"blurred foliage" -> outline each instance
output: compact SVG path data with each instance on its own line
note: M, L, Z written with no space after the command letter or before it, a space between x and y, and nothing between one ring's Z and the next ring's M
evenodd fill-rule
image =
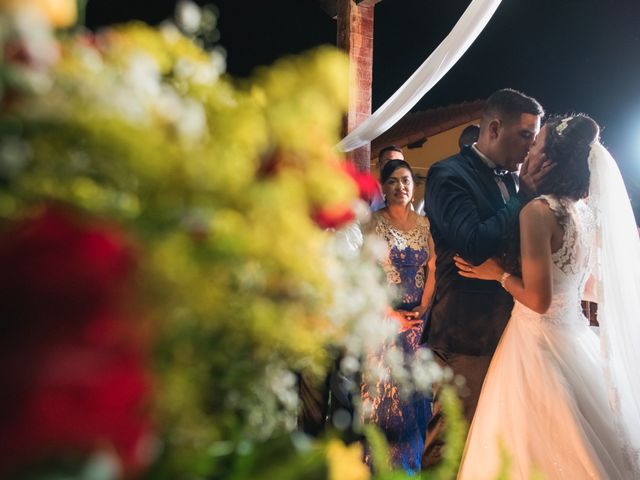
M349 208L358 200L358 188L335 149L348 99L348 68L346 56L334 49L324 48L259 69L249 81L237 82L225 75L221 51L201 49L178 25L167 23L156 29L140 23L112 26L97 34L81 31L56 36L46 18L16 9L3 12L0 45L5 53L0 66L0 218L6 223L30 216L43 205L61 203L90 216L116 223L136 242L141 271L137 285L149 313L141 323L154 347L155 383L153 413L157 427L156 449L149 452L149 478L309 479L318 478L367 478L357 445L345 446L338 438L314 443L294 432L299 399L294 372L303 371L322 377L330 363L327 346L340 346L363 317L372 331L377 327L369 319L382 319L388 294L383 276L369 275L359 312L347 305L363 288L353 271L376 268L376 256L365 249L353 254L349 264L338 261L333 235L314 223L314 214ZM446 465L436 478L452 478L464 434L452 405L447 412L452 417ZM379 456L384 448L379 434L368 434ZM376 478L406 478L381 467Z

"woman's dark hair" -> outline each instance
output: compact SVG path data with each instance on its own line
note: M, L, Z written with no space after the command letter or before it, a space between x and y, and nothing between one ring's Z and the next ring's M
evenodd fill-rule
M415 183L415 176L411 167L405 160L394 159L387 162L384 166L380 174L380 181L383 185L395 171L400 168L405 168L409 170Z
M590 178L588 161L591 145L598 140L600 129L596 122L585 114L575 114L577 115L552 117L546 123L546 137L543 149L548 158L556 164L553 170L538 189L538 194L550 194L575 200L584 198L588 195ZM502 259L503 266L509 273L521 274L520 253L520 235L519 226L508 233Z
M544 148L544 152L549 159L556 164L553 170L538 191L539 194L551 194L576 200L584 198L588 195L590 176L588 159L591 146L599 137L600 128L596 122L585 114L562 117L553 117L546 122L546 136Z

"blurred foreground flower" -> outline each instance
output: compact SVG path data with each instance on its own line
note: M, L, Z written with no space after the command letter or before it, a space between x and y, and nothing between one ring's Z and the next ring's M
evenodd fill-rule
M354 181L357 184L360 198L368 203L371 201L378 192L379 188L377 179L369 171L358 171L355 165L351 162L344 162L344 168L347 173Z
M71 455L81 459L101 450L114 451L123 472L134 472L149 463L148 448L150 424L145 408L149 391L148 374L144 366L144 351L133 327L136 319L131 317L130 295L135 264L132 250L119 232L108 227L85 223L68 212L57 208L49 208L2 233L0 237L0 270L11 275L0 276L0 443L0 471L5 473L26 465Z
M360 172L352 162L339 162L337 166L335 174L338 177L344 177L351 180L357 188L357 193L361 201L349 204L345 202L337 203L331 203L315 209L312 213L312 217L318 226L325 229L339 229L346 226L355 220L360 220L358 213L358 209L359 203L365 202L368 204L378 191L378 183L374 176L367 172Z
M353 443L347 446L340 440L332 439L328 444L326 449L329 468L329 480L367 480L371 477L369 469L362 461L363 455L363 449L361 443Z
M12 13L18 10L34 10L45 17L52 26L61 28L73 25L77 19L77 0L0 0L0 10Z
M57 34L43 20L23 23L16 17L4 18L12 28L0 34L0 51L14 52L0 59L4 73L0 79L0 222L21 225L5 233L0 244L0 267L14 275L0 279L0 413L2 438L13 443L1 449L5 468L75 455L101 459L105 451L118 458L125 478L150 460L149 422L145 412L148 393L160 447L148 478L314 478L327 467L321 441L302 449L294 432L299 404L297 373L323 378L338 352L343 352L350 375L355 375L366 352L376 351L398 331L396 325L383 319L389 296L384 275L376 263L383 250L363 237L352 220L363 222L369 213L365 200L377 186L372 177L344 164L335 149L347 102L348 61L342 52L328 48L281 60L239 83L224 75L220 51L205 50L188 37L199 23L194 4L182 4L181 26L167 23L156 29L140 23L107 27L95 35ZM149 388L132 295L137 287L148 301L153 328L153 393ZM120 230L139 244L139 283L130 282L136 261ZM42 205L67 205L46 210L35 217L28 213ZM86 221L86 217L107 219L115 228ZM345 457L356 465L355 446ZM211 11L199 19L211 25Z

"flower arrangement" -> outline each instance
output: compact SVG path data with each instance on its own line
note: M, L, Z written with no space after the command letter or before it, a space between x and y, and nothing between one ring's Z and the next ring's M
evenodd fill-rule
M138 23L110 27L95 34L83 31L58 35L52 28L71 25L76 17L73 2L1 0L0 5L0 106L0 264L18 274L1 282L3 318L7 318L5 341L3 382L24 384L20 398L0 393L0 407L18 410L18 419L33 419L31 434L0 466L4 473L44 465L52 458L82 464L84 474L97 463L104 478L147 475L151 478L300 478L324 472L336 478L349 469L342 459L356 459L357 448L330 441L328 449L293 434L299 402L296 373L323 376L332 360L330 346L346 353L347 365L357 362L363 351L380 345L396 332L384 318L389 293L377 264L378 246L368 243L357 251L332 231L357 218L361 200L375 188L375 182L347 166L335 151L342 115L347 105L347 59L329 47L258 70L252 80L239 84L224 75L224 58L219 50L204 50L186 34L195 30L168 23L156 28ZM64 401L30 411L38 398L54 399L54 392L72 392L89 400L80 406ZM37 375L20 377L10 367L35 350L28 364ZM368 478L355 463L352 478ZM64 367L81 362L73 378ZM46 430L57 414L58 427ZM55 381L41 383L50 373Z

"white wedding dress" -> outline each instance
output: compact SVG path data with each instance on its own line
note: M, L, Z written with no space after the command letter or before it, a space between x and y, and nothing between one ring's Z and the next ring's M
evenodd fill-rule
M627 434L613 420L598 338L582 314L580 303L589 272L594 218L589 208L583 201L572 202L545 196L546 201L564 229L562 247L552 255L553 294L551 306L545 314L539 314L516 302L509 322L498 346L487 374L467 442L458 478L466 480L495 479L502 468L509 479L527 479L532 478L580 480L585 479L640 479L640 472L635 470Z

